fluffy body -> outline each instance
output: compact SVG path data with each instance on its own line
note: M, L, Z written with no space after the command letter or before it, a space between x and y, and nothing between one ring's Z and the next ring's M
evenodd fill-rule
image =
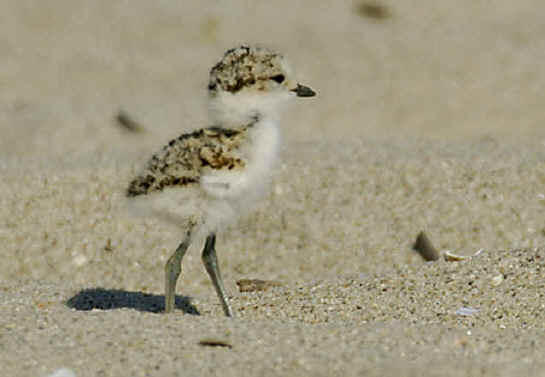
M174 310L176 282L181 272L181 262L187 250L194 241L206 236L202 258L227 316L233 316L219 271L215 248L216 232L249 210L265 192L271 178L271 173L278 158L280 141L278 112L283 105L294 96L309 97L315 94L312 90L291 80L291 71L282 56L265 48L243 46L227 51L222 59L212 68L208 85L212 126L184 134L171 141L150 159L140 174L129 183L126 195L134 211L141 215L155 217L177 225L186 236L167 262L165 268L165 312Z
M248 210L264 194L271 179L271 174L278 157L280 134L278 129L280 108L297 95L289 89L297 84L291 78L291 69L281 55L267 49L242 46L227 51L222 60L211 69L209 84L209 109L212 126L181 135L167 144L148 161L141 174L131 181L126 193L131 207L139 215L156 217L183 227L194 225L203 233L214 232L234 221Z
M250 209L255 202L265 193L271 179L271 173L277 160L280 141L279 131L274 121L270 120L258 120L238 128L229 129L213 127L199 130L183 135L171 141L149 160L142 173L130 183L127 193L132 209L138 214L144 216L152 215L157 218L184 228L198 224L199 231L204 234L217 231L235 220Z

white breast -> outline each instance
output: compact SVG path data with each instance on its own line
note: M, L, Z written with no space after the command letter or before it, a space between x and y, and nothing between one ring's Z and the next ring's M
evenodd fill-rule
M201 177L201 186L208 195L216 199L231 201L241 201L245 203L252 203L262 196L270 182L272 170L277 159L279 144L279 132L275 122L266 120L262 120L249 129L249 140L243 151L246 156L246 160L247 164L243 170L237 171L214 171L206 175Z
M274 122L260 121L251 128L249 136L249 143L244 148L247 164L243 170L235 172L229 171L216 171L208 175L201 177L201 187L208 198L204 207L205 228L209 230L217 229L235 221L241 215L247 212L266 192L271 180L273 168L277 159L279 147L279 132Z
M264 120L255 125L251 135L252 139L252 143L248 167L245 173L247 176L248 186L250 190L259 191L261 195L270 183L273 170L278 158L280 141L280 135L276 122L269 120Z

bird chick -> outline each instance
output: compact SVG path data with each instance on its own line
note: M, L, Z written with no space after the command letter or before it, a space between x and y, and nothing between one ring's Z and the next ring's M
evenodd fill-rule
M218 265L215 247L216 233L251 208L264 193L270 182L272 170L277 159L280 141L279 126L279 112L284 104L294 97L311 97L316 94L313 90L294 81L291 70L283 56L266 48L244 45L227 51L219 62L211 69L208 87L211 126L183 134L167 144L149 160L140 175L133 179L127 188L126 195L133 208L140 214L146 216L152 215L178 225L184 233L184 239L165 265L165 311L170 312L174 309L176 285L181 271L181 261L192 242L206 238L202 256L203 263L212 281L226 315L233 316L233 312L229 304Z

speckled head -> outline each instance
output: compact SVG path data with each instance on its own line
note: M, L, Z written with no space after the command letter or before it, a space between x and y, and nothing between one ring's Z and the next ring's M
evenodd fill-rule
M221 60L211 70L208 88L209 94L209 111L212 122L223 127L236 127L253 122L257 119L271 119L279 117L280 109L290 98L315 96L315 92L311 89L298 83L292 79L292 71L283 56L266 48L246 46L244 45L227 51Z
M210 81L208 87L211 96L214 96L221 91L233 94L246 90L262 92L292 92L298 96L305 97L315 96L315 92L309 88L294 82L291 78L291 71L284 57L280 54L263 47L253 47L244 45L239 47L228 50L223 57L212 69L210 73Z

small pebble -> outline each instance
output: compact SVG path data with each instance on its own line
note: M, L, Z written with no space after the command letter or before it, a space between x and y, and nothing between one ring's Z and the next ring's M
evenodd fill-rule
M456 312L457 315L466 316L470 316L475 314L479 312L479 311L480 310L469 307L460 307Z
M61 368L55 371L50 375L47 377L76 377L76 375L71 369L65 368Z

